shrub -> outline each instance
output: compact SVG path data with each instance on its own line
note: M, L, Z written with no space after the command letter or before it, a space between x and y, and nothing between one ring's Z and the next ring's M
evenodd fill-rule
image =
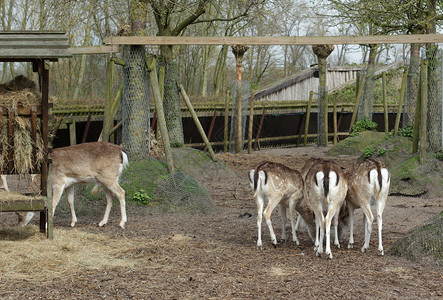
M374 122L367 118L364 118L360 120L354 123L354 124L352 127L352 131L351 136L354 136L361 132L369 130L372 131L376 129L378 125L378 124Z
M380 147L379 149L378 147L377 155L380 156L384 155L386 152L386 148L382 147Z
M363 151L363 158L366 159L370 157L375 153L375 149L371 146L366 147Z
M399 129L398 131L398 135L401 136L407 137L412 140L413 138L413 126L411 125L409 125L402 129Z

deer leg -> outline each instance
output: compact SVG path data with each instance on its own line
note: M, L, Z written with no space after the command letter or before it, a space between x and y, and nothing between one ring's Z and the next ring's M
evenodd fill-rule
M107 202L103 219L102 219L98 225L101 227L107 224L112 206L112 202L113 198L112 193L109 188L103 185L103 190L105 191L105 195L106 199Z
M120 186L117 181L114 184L109 187L109 190L116 195L116 196L119 200L121 213L121 220L119 224L120 227L124 229L127 221L126 209L125 200L125 192ZM102 226L107 223L109 215L112 205L112 195L110 192L110 194L106 196L107 200L107 206L104 219L99 223L102 223L106 218L106 222L101 225Z
M385 204L385 202L380 200L381 201L377 201L376 207L377 215L378 236L379 242L378 250L380 255L384 255L384 252L382 244L382 216Z
M338 226L339 210L335 213L335 214L332 220L334 228L334 232L335 236L334 240L334 244L337 248L341 248L340 247L338 232Z
M362 248L361 249L362 252L367 252L365 251L369 248L370 238L372 230L373 219L374 219L373 215L370 208L369 203L367 206L363 206L361 207L363 211L365 216L364 219L365 224L364 229L365 227L365 233L364 244Z
M320 214L319 223L320 237L319 242L319 246L317 250L317 256L321 256L321 255L323 252L323 243L325 232L325 220L323 214L323 213Z
M33 217L35 213L34 212L18 213L17 211L18 219L18 226L25 227L30 221Z
M52 213L54 217L56 206L57 206L62 195L64 189L64 185L53 185L52 188Z
M314 251L318 250L320 243L319 239L320 227L320 221L318 216L316 212L315 214L315 236Z
M257 247L261 249L262 247L261 231L261 227L263 212L264 200L262 196L263 195L257 195L256 199L257 209L258 210L257 217L258 236L257 241Z
M282 236L281 241L284 242L286 241L286 225L287 217L286 210L286 206L284 203L280 202L279 207L280 205L280 211L282 222Z
M71 223L71 227L74 227L77 221L77 219L74 207L74 186L70 186L66 188L67 197L67 201L68 201L71 213L71 219L72 217Z
M299 220L299 218L297 218L297 222L295 225L295 219L297 214L295 210L295 202L292 198L290 199L289 200L289 208L290 212L289 216L290 216L291 225L293 241L294 243L295 241L296 245L299 245L299 242L297 237L296 232L298 226Z
M265 210L264 211L264 216L270 232L271 238L272 243L276 246L277 242L275 234L272 226L271 217L272 212L275 208L279 202L279 200L282 198L277 195L276 196L272 196L269 200L269 202Z
M350 223L350 235L348 244L348 248L353 248L354 246L354 236L353 238L354 230L354 209L350 203L348 202L349 221Z

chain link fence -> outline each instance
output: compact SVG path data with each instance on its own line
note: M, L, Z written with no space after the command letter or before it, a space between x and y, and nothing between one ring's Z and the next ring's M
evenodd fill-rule
M176 63L159 62L159 68L164 68L165 70L164 82L163 105L167 129L169 135L170 143L172 147L179 147L183 145L184 141L182 119L182 114L180 102L180 96L177 83L178 75L178 67Z
M123 122L122 133L122 143L125 150L131 158L144 158L148 157L150 149L150 86L149 75L146 68L145 59L146 51L145 46L124 46L122 56L125 63L123 67L123 79L124 85L122 99L122 118Z
M403 238L395 243L395 245L391 248L390 253L394 255L404 257L413 260L427 261L433 264L437 263L438 266L443 267L443 211L438 214L423 224L413 229Z

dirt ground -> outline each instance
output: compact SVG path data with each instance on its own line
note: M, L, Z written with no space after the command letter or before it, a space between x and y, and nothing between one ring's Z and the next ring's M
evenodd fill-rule
M325 257L316 257L312 243L305 232L299 234L300 246L289 242L281 243L275 248L271 245L267 225L262 226L263 251L256 248L257 231L255 206L247 177L248 171L263 160L281 162L298 170L309 156L323 156L326 148L308 147L261 150L249 155L218 154L218 159L225 161L238 176L213 178L202 175L202 181L215 201L216 212L203 215L163 214L153 213L147 208L129 204L127 229L123 230L118 227L120 215L118 205L112 209L110 222L101 229L96 224L100 221L104 206L97 209L97 215L85 220L81 215L75 229L70 229L70 215L55 215L55 239L50 243L38 232L22 238L1 234L0 253L3 260L8 259L14 250L33 242L55 253L44 262L48 267L34 266L31 250L20 249L20 255L12 256L14 261L0 263L0 299L309 299L443 299L443 270L435 266L390 255L389 250L395 242L416 226L427 220L443 209L443 199L413 198L390 196L384 213L383 242L386 256L377 255L377 232L373 230L369 251L362 254L363 230L362 215L359 210L356 217L355 248L347 249L347 238L342 244L342 249L332 249L334 257L331 261ZM80 256L82 250L90 257L107 252L107 260L98 267L80 263L88 257ZM2 214L0 218L0 226L12 226L16 219L14 215ZM278 238L282 234L278 209L273 213L273 224ZM354 157L343 156L336 159L346 168L354 161ZM71 235L73 244L60 240ZM55 273L64 263L67 268ZM79 233L84 234L81 239L76 240ZM60 259L59 252L67 252ZM290 234L290 224L286 230Z

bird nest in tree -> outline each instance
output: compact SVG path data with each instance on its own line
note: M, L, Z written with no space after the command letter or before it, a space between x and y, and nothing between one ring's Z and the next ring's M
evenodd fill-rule
M40 165L43 160L44 154L44 147L41 132L40 122L37 118L35 142L32 138L32 130L30 117L24 116L19 116L19 107L25 107L41 103L41 95L38 90L36 83L22 75L19 75L9 82L5 84L0 85L0 106L14 113L12 128L14 133L12 137L9 136L9 122L11 118L1 115L2 122L0 137L0 145L1 149L0 156L0 172L5 173L30 174ZM11 151L13 153L14 169L8 171ZM35 159L33 159L35 150Z

